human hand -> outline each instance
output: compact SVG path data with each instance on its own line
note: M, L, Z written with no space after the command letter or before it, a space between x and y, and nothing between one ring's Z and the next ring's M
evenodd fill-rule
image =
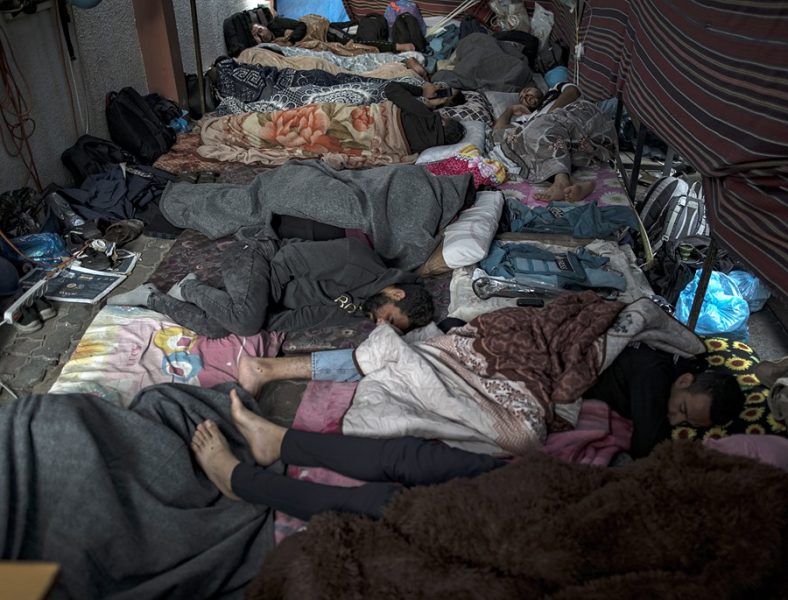
M416 49L414 44L410 43L398 43L394 45L397 52L415 51Z
M431 99L437 97L437 92L440 86L436 84L430 83L424 83L422 86L422 95L424 98Z
M522 104L516 104L511 106L512 116L519 116L529 114L532 112L526 105Z

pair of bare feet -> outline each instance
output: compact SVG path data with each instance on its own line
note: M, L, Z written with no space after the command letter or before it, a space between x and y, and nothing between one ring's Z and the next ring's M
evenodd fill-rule
M577 202L585 198L594 190L595 184L593 181L572 183L568 176L566 179L557 177L551 186L546 190L534 194L534 198L542 200L563 200L569 202Z
M232 491L231 480L233 470L241 462L232 452L226 439L215 422L211 420L206 420L197 426L191 442L191 447L198 463L210 480L215 484L222 494L232 499L239 499ZM230 394L232 420L247 443L257 464L267 466L279 459L282 441L287 430L257 415L245 408L235 389Z

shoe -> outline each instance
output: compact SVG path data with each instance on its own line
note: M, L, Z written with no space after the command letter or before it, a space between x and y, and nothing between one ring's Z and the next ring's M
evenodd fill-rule
M39 330L43 327L43 323L39 318L34 308L30 307L23 307L15 317L15 320L13 324L17 331L21 333L32 333Z
M144 222L138 219L127 219L115 223L109 226L104 233L103 238L106 242L110 243L114 242L118 248L134 240L142 234L144 227Z
M755 374L762 383L769 388L773 387L777 380L788 376L788 356L774 361L762 361L755 366Z
M57 311L52 305L52 304L43 298L37 298L34 303L34 308L37 313L40 320L42 321L46 321L58 315Z

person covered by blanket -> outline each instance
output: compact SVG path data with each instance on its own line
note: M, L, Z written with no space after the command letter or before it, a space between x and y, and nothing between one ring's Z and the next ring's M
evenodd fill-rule
M143 306L164 314L179 324L209 338L219 338L234 333L242 336L253 335L262 330L292 331L311 327L346 324L361 316L386 321L403 331L424 326L432 320L434 310L432 297L414 273L387 267L377 253L355 237L322 241L294 241L282 243L267 239L236 242L222 257L223 288L214 287L189 274L165 294L152 284L145 284L125 293L111 297L107 304Z
M630 345L600 375L596 383L583 394L584 398L597 399L605 402L619 414L633 422L633 433L629 453L635 458L646 456L660 442L670 438L671 427L682 424L700 427L725 424L739 414L744 404L744 396L735 377L731 374L707 369L703 358L684 359L643 344L637 347Z
M584 398L603 400L622 416L633 421L633 434L629 453L636 459L647 455L660 442L670 438L670 427L684 423L700 427L727 423L743 409L744 397L734 376L724 373L703 369L704 362L699 359L677 359L672 354L641 345L627 347L599 377L595 384L583 394ZM355 364L352 348L317 352L308 355L270 358L241 355L239 362L239 385L253 396L258 395L266 383L287 379L309 379L319 381L357 381L362 377Z
M612 121L600 111L596 104L582 99L580 91L574 84L566 82L557 85L545 94L535 87L526 87L519 92L519 102L506 109L495 122L493 132L494 146L490 157L502 161L508 171L532 183L539 183L550 180L552 184L547 190L534 194L537 199L577 202L588 196L594 190L594 183L573 181L571 175L573 168L587 166L595 162L606 162L614 156L616 145L616 135Z
M300 431L279 426L261 417L245 407L237 391L233 389L230 394L232 420L249 445L256 464L242 463L232 452L226 439L215 422L207 419L198 425L192 438L191 447L199 464L209 478L225 496L267 506L303 520L327 511L347 512L380 518L386 505L392 497L407 487L436 484L460 477L473 477L505 465L505 461L494 457L453 448L439 441L408 437L386 439L368 438ZM358 487L338 487L293 479L264 468L280 460L285 463L307 467L323 467L366 482Z

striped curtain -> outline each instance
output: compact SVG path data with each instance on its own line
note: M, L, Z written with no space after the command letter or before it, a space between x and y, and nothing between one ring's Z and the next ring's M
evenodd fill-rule
M585 97L596 100L612 97L621 92L628 109L699 171L702 175L713 236L751 271L760 276L776 293L788 299L788 35L788 2L777 0L637 0L586 0L578 35L584 46L584 55L579 64L579 83ZM564 27L559 36L574 47L574 26ZM565 9L554 5L551 9L566 20Z

